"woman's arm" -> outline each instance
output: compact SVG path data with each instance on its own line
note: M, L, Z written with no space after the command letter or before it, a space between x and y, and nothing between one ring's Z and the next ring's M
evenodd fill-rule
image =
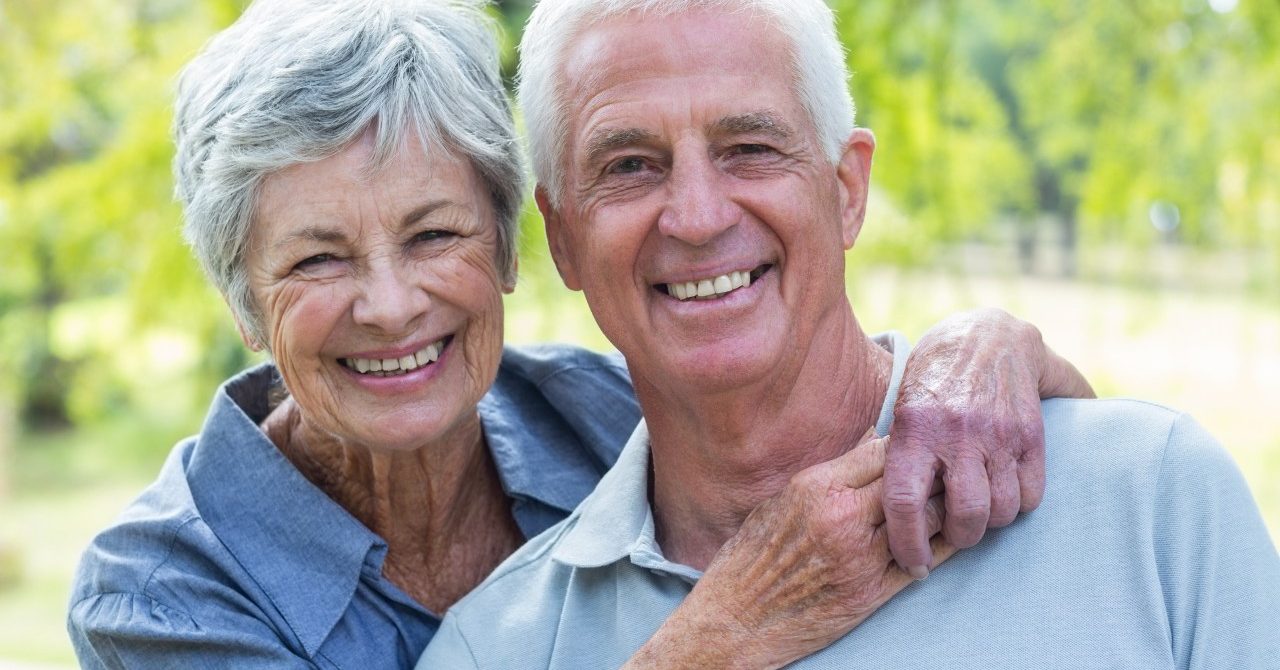
M778 668L827 646L859 624L913 580L890 557L880 499L887 438L873 439L870 433L857 448L832 461L814 466L794 476L783 491L754 510L735 537L723 547L685 601L624 667L630 670L649 668ZM937 534L942 524L942 498L933 497L924 506L930 534ZM956 551L940 535L934 535L932 550L936 566Z
M884 477L860 488L848 486L864 447L799 474L780 495L761 505L720 553L684 603L627 665L628 669L699 667L776 668L819 650L852 629L915 577L921 578L955 551L954 535L970 547L991 526L1008 524L1019 510L1028 511L1038 505L1044 489L1044 447L1040 397L1093 397L1092 389L1074 367L1045 346L1038 330L1002 311L986 309L951 316L930 330L913 350L899 394L891 440L885 458ZM949 510L963 504L962 518L953 521ZM945 482L945 507L938 494ZM867 518L883 521L868 527Z
M887 518L890 547L900 566L922 579L931 561L923 507L937 478L944 482L947 515L942 534L957 548L967 548L979 542L987 528L1007 526L1021 512L1028 512L1040 505L1045 483L1044 437L1039 400L1051 397L1095 398L1091 386L1070 363L1047 348L1037 328L997 309L979 309L950 316L926 333L912 351L899 392L891 434L895 437L887 455L883 501Z

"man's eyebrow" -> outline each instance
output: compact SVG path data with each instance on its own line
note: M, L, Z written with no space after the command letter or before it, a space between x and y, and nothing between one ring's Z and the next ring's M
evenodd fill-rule
M731 134L764 133L780 139L787 139L794 135L794 130L775 114L769 111L756 111L719 118L713 125L713 130L720 133Z
M586 144L586 159L588 163L594 163L604 154L617 148L650 140L656 137L652 132L638 128L610 128L606 127L597 129L590 134Z

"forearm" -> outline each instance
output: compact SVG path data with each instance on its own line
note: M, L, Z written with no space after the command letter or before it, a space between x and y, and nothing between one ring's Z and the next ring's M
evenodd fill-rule
M780 667L784 664L754 648L754 639L747 630L732 619L726 619L721 608L706 603L692 593L645 645L640 648L624 666L624 670L691 669L718 668L750 670L769 670Z

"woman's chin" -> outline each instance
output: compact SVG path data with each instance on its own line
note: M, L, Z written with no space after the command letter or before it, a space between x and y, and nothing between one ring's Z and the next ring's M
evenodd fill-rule
M446 422L437 420L422 421L423 416L432 416L439 417L439 412L424 408L405 412L408 416L398 413L364 422L357 426L348 426L349 430L343 431L350 441L376 452L389 453L404 453L416 451L429 445L445 440L450 432L450 428L461 424L463 417L457 416Z

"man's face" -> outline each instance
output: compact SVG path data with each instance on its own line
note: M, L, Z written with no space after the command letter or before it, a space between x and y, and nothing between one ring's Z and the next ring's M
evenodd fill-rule
M763 22L738 13L700 11L657 20L623 16L587 31L571 46L563 75L570 112L563 197L555 208L539 193L554 257L568 286L582 289L602 330L627 358L635 374L661 386L713 392L763 380L803 361L818 326L844 306L843 251L851 246L860 226L873 142L869 133L856 131L840 164L834 167L823 153L811 121L794 93L785 38Z

